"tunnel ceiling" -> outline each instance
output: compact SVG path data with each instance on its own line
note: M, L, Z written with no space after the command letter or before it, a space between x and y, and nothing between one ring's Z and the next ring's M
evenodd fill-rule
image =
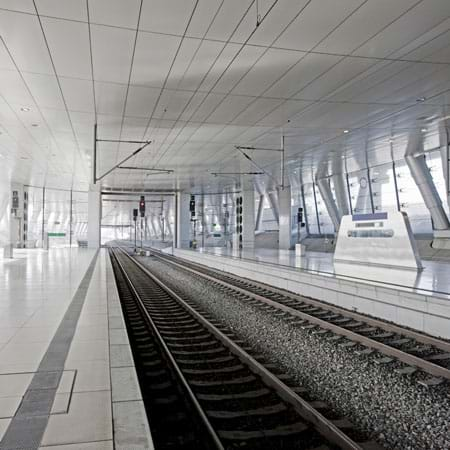
M298 173L307 178L322 165L338 168L343 162L354 170L370 161L376 163L402 157L409 133L423 133L429 149L439 145L438 130L449 116L450 60L450 2L446 0L339 0L286 1L210 0L20 0L0 0L0 164L9 178L34 185L86 189L91 179L94 123L98 124L98 138L110 140L152 140L147 148L127 162L128 166L171 169L171 175L118 168L100 182L105 187L221 190L232 188L240 178L243 184L257 181L259 188L271 188L279 182L280 156L274 151L246 151L252 162L234 148L238 145L278 149L284 134L287 174ZM99 176L137 148L137 144L101 142L97 147ZM262 171L268 174L238 176L233 173Z

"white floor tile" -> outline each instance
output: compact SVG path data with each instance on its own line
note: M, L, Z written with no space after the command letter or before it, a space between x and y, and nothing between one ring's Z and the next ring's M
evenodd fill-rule
M23 396L21 394L20 396L4 397L0 397L0 419L6 418L10 418L14 416L22 400Z
M0 398L3 397L22 396L25 392L29 385L34 373L23 374L25 373L19 373L17 374L6 374L0 375Z
M58 450L113 450L113 444L112 440L110 441L100 441L85 443L62 445L39 447L39 449Z
M110 371L108 361L79 361L72 364L66 364L66 368L76 368L77 372L73 389L74 392L98 391L109 390L111 385L110 382Z
M71 444L108 440L112 439L112 425L110 392L104 391L99 392L73 393L68 414L54 415L50 416L48 424L42 440L42 446L54 445Z
M3 438L4 434L6 431L8 427L11 420L12 419L0 419L0 440Z
M87 361L100 360L109 361L109 349L107 340L94 340L92 341L83 342L77 341L73 341L66 361L67 366L76 361Z

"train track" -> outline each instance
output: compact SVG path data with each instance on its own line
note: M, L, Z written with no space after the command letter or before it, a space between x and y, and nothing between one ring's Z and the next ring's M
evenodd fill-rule
M198 307L180 297L124 251L113 249L111 256L132 345L145 402L149 401L147 408L152 434L156 423L156 448L182 448L311 449L322 450L335 448L350 449L379 449L378 444L361 437L348 420L333 416L326 418L327 406L321 402L308 401L301 397L307 396L306 388L298 387L292 378L279 372L261 357L253 357L232 333ZM167 435L167 430L174 432L178 429L177 422L165 427L165 413L180 419L180 432L173 437ZM192 445L200 440L202 446ZM167 367L162 367L163 362L168 362ZM157 408L162 402L164 409Z
M388 365L395 361L400 361L402 366L394 370L403 375L410 375L422 370L427 376L418 378L418 383L428 387L450 381L450 343L433 337L429 336L335 306L258 282L207 267L203 265L168 255L152 250L152 255L210 283L223 292L236 296L241 300L258 307L263 306L274 311L282 311L286 316L296 321L296 325L312 329L314 333L321 334L345 347L351 348L359 344L364 348L357 351L364 355L372 355L376 363Z

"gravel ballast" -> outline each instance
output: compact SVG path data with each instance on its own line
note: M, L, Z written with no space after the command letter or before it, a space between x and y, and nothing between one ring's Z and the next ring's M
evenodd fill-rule
M294 377L319 400L326 401L338 413L347 417L363 431L367 433L388 449L409 449L450 450L450 391L447 384L427 389L417 384L414 377L401 376L394 371L395 363L380 365L374 363L374 357L359 356L354 349L343 348L310 330L302 329L289 324L283 319L272 315L220 291L203 280L154 258L138 258L173 289L194 301L211 314L225 323L239 336L272 361L278 364Z

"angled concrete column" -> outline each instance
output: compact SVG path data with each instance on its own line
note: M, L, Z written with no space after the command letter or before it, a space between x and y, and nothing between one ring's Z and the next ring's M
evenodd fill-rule
M96 184L91 184L89 188L88 197L88 228L87 232L88 248L100 248L100 238L101 216L101 199L100 186Z
M328 178L316 178L316 183L318 187L320 193L324 202L328 213L330 217L336 231L338 230L340 225L341 217L340 213L337 207L331 191Z
M292 248L294 244L292 233L292 226L291 228L292 220L291 195L291 187L289 186L282 190L278 190L279 211L279 249L288 250Z
M189 248L191 217L190 208L189 210L190 195L183 193L177 193L176 210L176 215L175 219L176 225L176 242L175 244L177 248Z
M432 248L443 249L450 249L450 221L443 207L442 202L431 175L423 153L423 137L421 133L414 133L409 137L405 158L413 178L423 198L424 202L430 213L433 224L433 232L434 238L432 244Z
M158 239L158 230L155 224L155 218L153 214L150 218L150 222L152 227L153 234L153 238L156 239Z
M278 225L279 223L279 203L278 199L277 192L273 191L267 193L267 198L268 196L269 203L272 209L273 215Z
M335 192L336 204L339 215L339 222L342 218L342 216L346 215L351 214L348 194L343 167L343 160L339 157L335 157L332 162L333 174L331 178Z
M440 145L440 150L442 162L443 174L445 182L446 198L447 203L450 209L450 144L450 121L443 121L439 127Z
M415 133L410 136L405 155L405 159L410 170L412 176L423 198L425 204L429 211L433 221L434 230L450 230L450 223L432 178L423 153L423 136Z
M337 207L339 214L341 220L343 215L347 215L350 214L349 200L343 172L332 176L332 180L335 192Z
M260 231L262 227L261 228L263 214L264 208L264 204L265 198L264 194L261 194L259 197L259 201L257 213L256 218L255 231Z

